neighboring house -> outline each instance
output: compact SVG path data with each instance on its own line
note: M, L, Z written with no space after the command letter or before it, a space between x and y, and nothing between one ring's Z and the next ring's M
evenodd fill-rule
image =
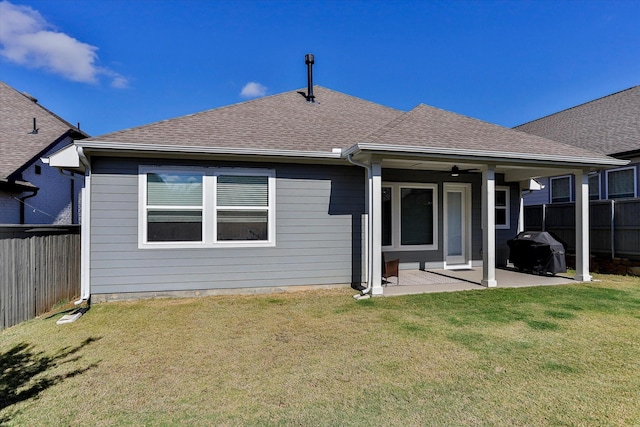
M402 268L466 268L482 266L484 286L496 286L495 267L507 263L507 240L517 235L521 189L527 188L532 177L557 175L567 170L576 171L578 192L576 278L589 281L587 175L593 171L623 165L627 162L421 104L407 113L311 84L306 92L293 91L78 141L47 159L52 166L84 172L82 298L98 300L163 295L192 295L302 286L366 285L364 292L381 295L381 254L400 259Z
M0 82L0 224L67 224L78 223L78 195L83 185L83 175L73 176L64 176L56 170L46 166L40 159L88 135L40 105L35 98L17 91L3 82Z
M572 146L590 150L620 159L628 160L629 164L619 167L614 167L589 174L589 200L618 199L640 197L640 85L631 88L594 100L518 126L514 129L565 143ZM527 194L524 198L525 205L535 205L553 203L571 202L575 200L574 185L575 177L567 170L556 176L539 179L540 183L544 185L544 189Z

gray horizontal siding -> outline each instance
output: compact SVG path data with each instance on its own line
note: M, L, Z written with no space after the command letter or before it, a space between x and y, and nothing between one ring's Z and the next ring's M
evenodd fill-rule
M91 188L91 287L94 294L196 290L274 286L315 285L360 282L361 220L364 208L364 181L362 169L354 167L272 164L255 164L246 166L276 169L276 247L259 248L138 249L138 162L134 159L114 159L100 158L93 161ZM244 164L192 162L194 166L244 167ZM159 164L142 160L141 164Z

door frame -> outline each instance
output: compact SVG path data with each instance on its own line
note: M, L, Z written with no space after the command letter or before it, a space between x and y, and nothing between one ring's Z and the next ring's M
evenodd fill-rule
M443 263L445 269L466 269L472 267L472 259L471 255L472 251L472 220L471 216L472 210L472 200L471 195L472 183L445 182L443 185ZM462 193L462 231L461 239L462 255L457 259L449 259L448 252L448 192L458 192Z

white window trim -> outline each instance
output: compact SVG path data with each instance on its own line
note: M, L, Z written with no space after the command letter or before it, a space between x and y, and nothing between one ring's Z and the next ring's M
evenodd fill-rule
M383 251L415 251L438 250L438 184L415 183L399 182L383 182L380 187L391 187L392 191L392 216L391 220L392 232L392 246L382 246ZM401 188L429 189L433 190L433 244L429 245L401 245L401 217L400 219Z
M239 248L272 247L276 246L276 228L275 223L276 213L275 204L276 200L275 193L276 185L275 170L271 169L241 168L223 168L156 166L140 165L138 169L138 249L179 249L212 248ZM163 173L170 172L201 173L203 177L203 203L202 207L203 227L203 240L198 242L147 242L147 206L146 202L147 192L147 174L152 172ZM216 241L217 232L216 178L220 175L268 176L268 206L257 210L268 210L268 240L262 241L251 240L243 241ZM171 206L172 209L181 208L178 206ZM194 207L189 207L193 209L201 209ZM252 211L251 207L245 208Z
M506 186L495 186L495 192L501 191L505 191L505 206L501 207L496 205L495 208L496 210L501 209L505 211L505 218L506 224L498 224L496 221L495 228L498 229L511 229L510 205L510 188Z
M638 197L637 184L637 171L635 166L629 166L631 167L626 167L614 169L610 169L606 170L606 199L609 199L609 174L616 172L621 172L625 170L633 170L633 197Z
M552 177L549 180L549 202L552 203L562 203L573 202L574 200L572 190L572 181L573 183L572 175L564 175L560 176ZM565 202L554 202L553 199L553 181L555 180L564 179L566 178L570 179L569 180L569 201Z

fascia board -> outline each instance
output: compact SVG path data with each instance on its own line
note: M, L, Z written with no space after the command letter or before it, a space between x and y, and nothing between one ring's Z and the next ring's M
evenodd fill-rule
M180 146L166 145L157 145L125 143L102 141L89 141L81 140L74 143L80 148L92 150L119 151L145 153L176 153L218 155L229 155L233 156L237 155L257 157L311 158L328 159L342 159L341 152L300 151L296 150L277 150L248 148L214 147Z
M25 181L11 181L7 179L3 178L0 181L0 189L6 189L14 191L35 191L39 190L39 187L29 182Z
M461 149L453 148L429 147L401 146L365 143L359 143L342 152L344 156L359 153L377 154L412 155L419 155L442 158L461 158L492 163L531 164L547 164L586 167L602 167L625 166L629 161L606 156L598 157L583 157L535 154L534 158L532 154L493 151Z

